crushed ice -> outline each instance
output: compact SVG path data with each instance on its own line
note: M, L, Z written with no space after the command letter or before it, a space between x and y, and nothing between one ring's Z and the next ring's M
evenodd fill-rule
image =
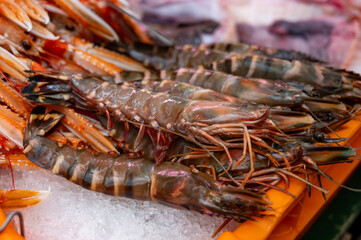
M89 191L43 169L34 171L15 171L15 183L17 189L47 190L51 189L51 196L40 205L28 209L22 210L25 220L25 230L27 240L61 240L65 239L90 240L100 240L105 239L109 240L164 239L180 240L185 239L209 239L218 226L223 222L223 218L212 217L189 211L174 209L149 202L145 202L124 198L119 198ZM0 170L0 189L7 189L11 187L11 177L8 170ZM233 231L239 223L231 222L223 231L228 230Z

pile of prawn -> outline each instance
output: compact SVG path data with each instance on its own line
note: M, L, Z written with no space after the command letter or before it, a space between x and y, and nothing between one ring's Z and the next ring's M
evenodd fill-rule
M308 180L311 173L333 181L331 177L320 170L321 165L351 162L357 158L354 149L348 145L340 146L346 139L329 137L327 133L332 132L356 117L361 99L361 76L346 70L332 68L308 55L295 51L265 48L241 43L223 43L179 46L139 20L123 1L62 0L46 1L22 0L0 0L0 71L2 78L0 82L0 134L2 138L3 168L10 168L33 163L88 189L111 195L151 201L172 207L185 209L240 222L266 216L272 215L272 205L264 193L271 188L293 195L287 191L289 178L296 178L307 184L309 192L313 188L327 194L329 190L322 188L321 177L316 185ZM12 206L9 191L4 191L0 206L9 209L31 206L46 198L47 192L15 190L15 182L11 193L19 193L14 197L21 205ZM21 161L14 162L22 153L27 157ZM282 188L280 182L286 183Z

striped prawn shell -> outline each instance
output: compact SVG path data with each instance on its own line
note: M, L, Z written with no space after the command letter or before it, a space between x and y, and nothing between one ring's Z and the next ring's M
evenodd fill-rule
M150 200L149 192L150 184L150 174L153 170L154 164L151 160L137 159L130 159L125 155L113 155L106 153L92 154L90 150L86 149L79 150L56 142L43 137L37 136L29 141L25 150L25 153L28 158L39 166L48 169L55 174L60 175L81 186L90 190L104 193L110 195L119 196L123 196L140 200Z
M329 91L343 91L352 88L352 75L351 78L339 71L316 64L308 63L296 60L290 61L253 55L255 56L234 56L213 62L209 68L214 70L249 78L261 78L273 80L281 80L289 82L297 82L309 84L317 88L317 90L326 92ZM357 80L360 76L355 75Z

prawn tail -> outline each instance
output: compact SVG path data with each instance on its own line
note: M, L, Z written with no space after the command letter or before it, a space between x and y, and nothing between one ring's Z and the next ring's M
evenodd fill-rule
M31 113L28 124L27 125L24 132L24 147L28 145L29 141L37 136L42 136L46 135L49 131L53 129L55 125L57 125L64 115L55 111L52 111L46 114L46 108L42 106L36 106Z

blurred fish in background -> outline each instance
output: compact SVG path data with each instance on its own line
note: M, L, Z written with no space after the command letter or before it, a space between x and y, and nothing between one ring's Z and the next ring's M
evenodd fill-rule
M258 0L129 0L130 4L135 11L142 16L142 20L156 28L169 38L174 39L177 44L195 44L217 42L243 42L268 47L296 50L310 55L327 63L331 66L339 68L346 68L353 71L361 72L361 67L358 51L360 43L360 35L361 3L356 0L270 0L266 1Z

